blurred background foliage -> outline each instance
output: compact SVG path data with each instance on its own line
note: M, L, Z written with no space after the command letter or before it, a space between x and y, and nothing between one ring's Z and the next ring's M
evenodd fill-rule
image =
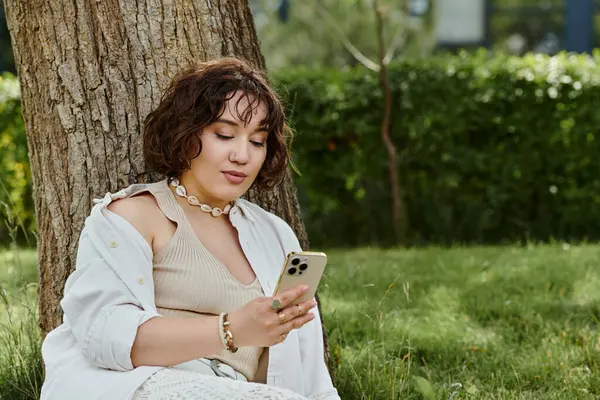
M600 117L594 105L600 100L600 75L597 70L598 53L592 57L561 54L552 57L538 54L519 57L483 52L431 57L426 60L407 60L393 64L390 73L394 98L391 135L399 150L400 181L409 212L410 243L491 243L548 239L580 240L599 238L597 222L600 218L600 169L598 128ZM361 68L343 70L319 70L302 68L276 74L276 79L286 93L297 133L295 152L302 177L298 179L309 235L314 243L331 246L369 244L387 244L392 235L389 208L390 203L385 154L379 140L379 126L382 96L375 74Z
M598 130L600 116L593 107L599 99L598 54L566 55L566 2L562 0L417 0L381 1L384 12L384 39L395 51L389 68L393 97L391 134L398 151L401 190L409 211L409 244L494 243L528 240L595 240L599 236L595 221L600 217ZM372 0L250 0L262 49L273 81L285 100L296 135L293 155L302 175L296 177L304 218L313 246L393 245L390 190L386 171L387 159L379 136L384 101L376 73L363 66L356 53L375 62L377 43ZM0 244L17 235L20 243L32 243L26 234L35 228L30 175L19 93L6 27L0 3L0 70L6 71L0 81L0 220L11 221L0 227ZM443 4L480 4L482 31L479 40L452 43L440 33L444 21ZM600 0L596 0L591 18L599 23ZM599 30L595 22L592 43L598 43ZM477 25L470 17L457 23Z
M269 70L275 70L297 66L322 67L333 67L356 66L358 62L342 43L342 38L346 39L363 54L372 60L377 60L377 42L375 18L373 9L372 0L310 0L281 2L281 0L256 0L251 2L255 17L255 23L263 53ZM384 18L384 35L386 43L391 44L395 40L399 41L400 46L395 58L425 56L431 53L435 46L431 12L421 18L411 17L407 11L407 1L382 2ZM287 11L282 11L281 7L287 3Z
M35 231L35 223L32 194L31 176L29 165L27 143L21 111L20 91L17 79L11 73L4 73L0 78L0 221L4 221L0 228L0 243L9 243L17 240L21 243L27 243L31 242L30 234Z
M568 48L566 37L568 0L456 0L388 0L382 2L385 19L384 35L389 45L399 33L402 38L400 47L394 59L423 57L441 51L463 49L475 50L480 47L517 55L533 52L553 55ZM250 0L261 45L269 70L301 66L317 67L321 66L336 67L357 65L357 61L343 46L341 38L345 38L370 59L376 59L376 46L375 23L371 0ZM451 43L439 27L450 19L456 19L456 26L478 25L476 18L481 18L483 33L481 38L473 42ZM600 41L600 0L589 0L592 4L591 18L593 25L591 42L596 46ZM482 13L447 15L448 10L454 3L457 10L481 9Z
M553 55L529 54L525 58L483 51L396 61L389 67L394 98L391 136L398 147L402 192L409 208L410 244L489 243L559 239L574 241L599 239L597 223L600 218L600 139L598 132L600 117L595 107L600 101L600 74L596 68L600 55ZM386 169L387 161L379 136L382 95L376 74L362 66L341 68L291 68L272 72L272 78L285 100L296 135L294 157L301 173L296 179L305 221L313 246L391 245L390 198ZM0 174L9 194L5 200L27 227L34 225L25 136L21 119L16 81L5 75L0 86L1 129L0 134Z
M9 33L4 12L4 7L3 2L0 2L0 72L7 72L16 73Z

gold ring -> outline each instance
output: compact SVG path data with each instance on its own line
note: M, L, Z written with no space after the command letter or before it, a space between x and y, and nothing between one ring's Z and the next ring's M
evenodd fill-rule
M304 313L303 312L303 310L301 306L297 304L296 305L297 309L298 308L300 314Z
M283 311L281 312L279 312L278 315L280 323L280 324L284 324L286 321L286 317Z
M281 334L281 342L282 342L286 339L287 335L288 334Z

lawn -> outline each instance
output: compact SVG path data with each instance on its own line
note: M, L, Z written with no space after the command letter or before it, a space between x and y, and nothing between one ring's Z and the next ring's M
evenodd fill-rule
M32 250L21 250L17 251L6 251L0 252L0 400L38 399L42 376L40 342L41 338L37 325L36 295L37 291L37 282L36 253Z
M332 350L338 362L337 386L343 399L600 399L600 374L597 367L600 357L600 269L597 265L600 245L571 246L564 244L540 246L510 247L436 248L397 250L362 249L329 251L330 262L320 292ZM10 306L22 323L35 296L35 286L24 291L20 288L36 281L35 253L26 251L18 254L0 253L0 283L10 298L21 296L21 302L12 301ZM3 347L0 341L0 399L27 398L25 393L4 396L11 384L6 379L13 368L3 360L9 352ZM22 386L35 388L31 378L22 373ZM5 305L0 305L0 321L6 324ZM20 359L36 359L36 353L31 351ZM8 336L6 328L0 328L0 338ZM12 331L19 323L12 318ZM27 346L16 347L23 353ZM32 321L25 324L31 331Z

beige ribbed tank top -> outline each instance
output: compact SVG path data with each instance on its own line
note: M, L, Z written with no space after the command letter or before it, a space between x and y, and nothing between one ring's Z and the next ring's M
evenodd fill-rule
M153 258L153 276L155 288L155 302L158 311L162 316L181 317L194 317L200 314L209 314L218 315L222 312L230 312L246 304L256 298L264 295L260 284L256 278L250 285L244 285L234 278L226 267L204 247L196 235L182 207L178 202L165 179L149 186L148 190L152 193L165 216L177 224L176 232L163 249L156 253ZM263 347L241 347L235 354L224 350L218 354L207 356L223 361L245 375L249 381L254 381Z

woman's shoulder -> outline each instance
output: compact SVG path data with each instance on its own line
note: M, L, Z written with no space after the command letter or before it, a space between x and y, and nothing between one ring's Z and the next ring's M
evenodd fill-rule
M149 189L155 184L147 184L143 185L135 184L119 192L122 196L115 196L107 206L108 210L122 218L134 227L137 231L141 233L147 241L151 244L157 222L162 220L164 216L159 206L155 197Z
M161 188L163 182L161 182L142 184L133 184L115 193L109 193L111 200L107 207L111 211L124 217L134 218L138 218L145 215L149 217L148 213L154 213L160 209L152 192L155 192Z
M127 197L120 199L113 200L107 207L110 211L124 218L129 221L130 220L136 221L146 219L156 213L159 209L154 196L150 193L146 192L135 196Z
M110 203L107 207L108 210L124 219L128 222L147 239L151 243L152 234L153 230L151 221L154 221L157 216L159 218L158 207L154 198L150 193L144 193L133 197L128 197L116 200Z

